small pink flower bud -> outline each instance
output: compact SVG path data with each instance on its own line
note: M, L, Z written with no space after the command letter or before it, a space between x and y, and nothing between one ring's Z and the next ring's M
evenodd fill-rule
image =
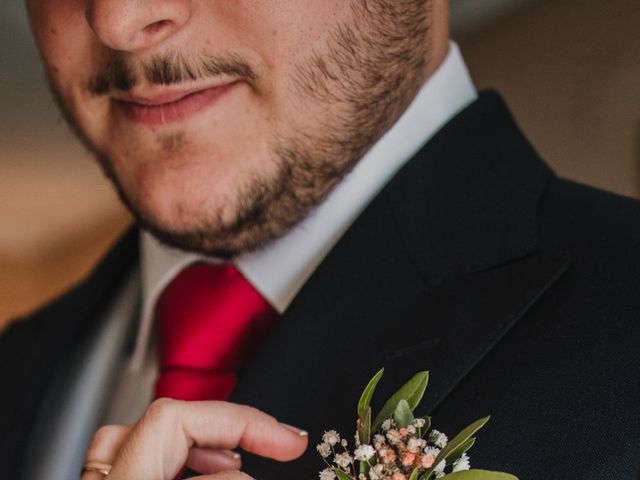
M416 456L415 454L409 452L405 452L402 456L402 462L403 466L410 466L414 463Z
M433 464L435 461L435 456L431 453L429 453L425 455L420 457L421 465L424 468L430 468Z
M385 454L384 459L385 463L391 463L395 461L396 460L396 456L395 452L391 449L388 449Z
M399 472L397 472L392 475L392 480L406 480L406 479L405 475Z

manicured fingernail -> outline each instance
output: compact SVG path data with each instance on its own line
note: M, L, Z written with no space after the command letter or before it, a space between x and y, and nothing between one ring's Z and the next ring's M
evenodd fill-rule
M302 430L298 428L287 424L281 423L282 426L297 434L298 436L303 437L308 437L308 432L304 430Z

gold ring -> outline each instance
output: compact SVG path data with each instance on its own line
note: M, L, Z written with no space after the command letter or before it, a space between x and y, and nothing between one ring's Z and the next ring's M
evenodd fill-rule
M92 461L88 461L84 463L83 472L96 472L106 476L104 477L108 476L112 468L112 465L100 462Z

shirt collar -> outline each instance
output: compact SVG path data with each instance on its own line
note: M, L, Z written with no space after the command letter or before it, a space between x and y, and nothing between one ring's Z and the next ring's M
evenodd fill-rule
M283 313L310 276L343 234L368 204L401 167L420 150L445 123L478 97L458 46L451 41L446 59L423 86L411 104L395 124L369 151L354 168L311 213L284 236L272 242L263 249L240 256L234 263L247 279L279 313ZM220 263L218 259L167 247L144 231L141 236L142 306L139 328L131 367L137 370L143 363L152 325L155 302L164 288L183 268L194 262Z

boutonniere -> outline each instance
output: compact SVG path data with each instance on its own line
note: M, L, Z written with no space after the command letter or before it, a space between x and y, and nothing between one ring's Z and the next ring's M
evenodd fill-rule
M445 434L431 427L431 417L415 417L413 413L423 397L429 378L429 372L418 372L386 402L378 414L374 418L370 405L375 389L383 374L383 368L367 384L358 403L354 449L350 449L349 442L334 430L325 432L317 449L326 464L326 468L320 472L320 480L431 480L439 477L445 480L518 480L515 476L505 473L471 469L468 452L475 442L475 434L488 422L489 416L475 421L450 440Z

